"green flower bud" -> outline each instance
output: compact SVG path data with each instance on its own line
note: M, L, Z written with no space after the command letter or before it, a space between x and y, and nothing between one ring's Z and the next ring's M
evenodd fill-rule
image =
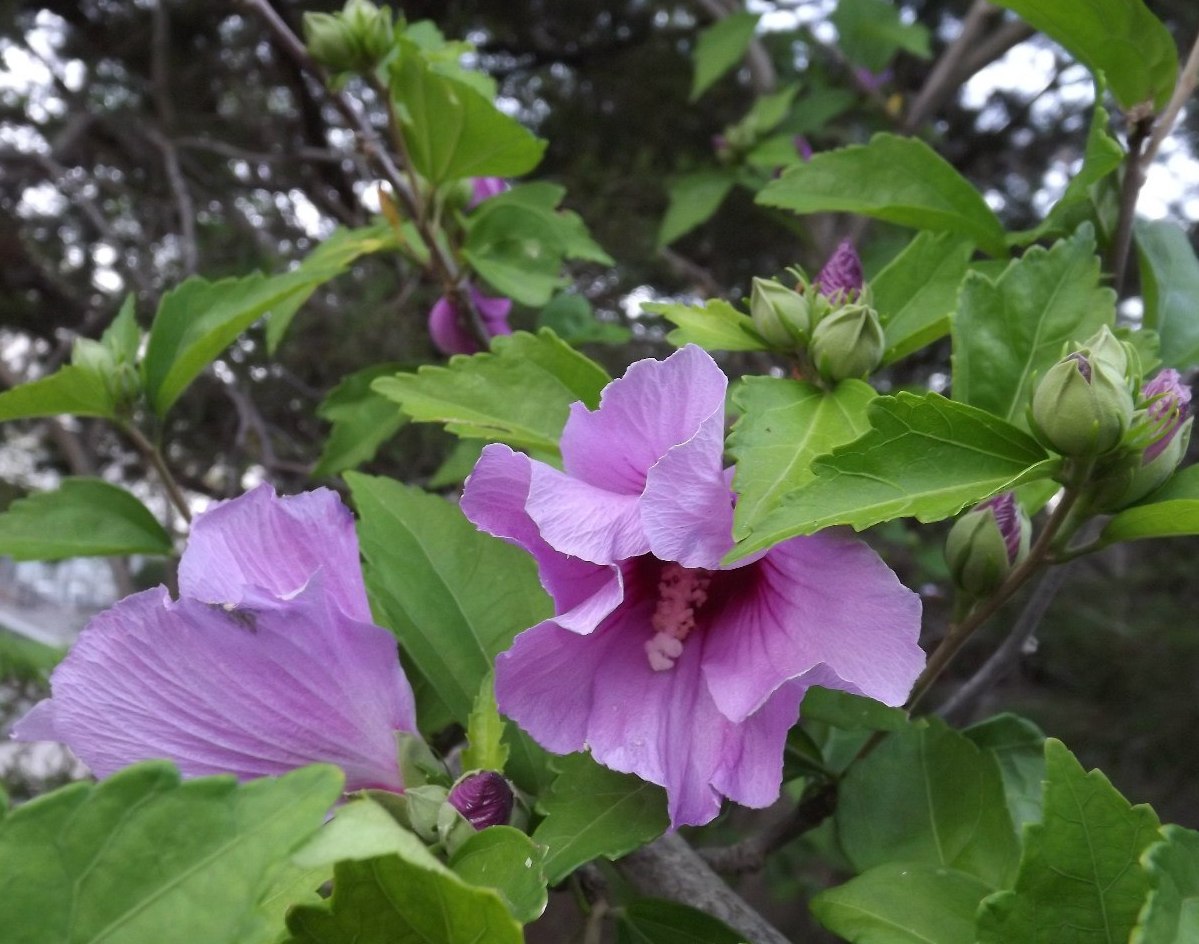
M1081 345L1077 347L1078 351L1088 352L1092 360L1102 361L1110 366L1117 375L1128 377L1130 363L1129 350L1131 346L1121 341L1108 326L1104 325Z
M751 316L758 331L767 342L779 348L792 349L806 341L810 328L810 317L808 303L804 296L775 281L754 277L752 287L750 306Z
M1032 396L1031 417L1034 430L1047 446L1065 456L1086 457L1107 453L1118 446L1129 427L1135 406L1126 379L1109 361L1095 357L1091 351L1085 350L1068 355L1051 368L1038 385Z
M1190 442L1193 421L1193 417L1188 419L1176 430L1163 449L1151 457L1148 451L1142 456L1142 463L1136 468L1135 473L1119 507L1125 507L1139 501L1163 485L1173 474L1185 456Z
M947 538L945 554L954 583L964 591L976 597L985 596L999 587L1014 567L1025 559L1029 551L1031 532L1031 522L1010 491L982 502L956 521Z
M306 13L303 18L303 30L307 46L314 59L334 72L367 72L374 68L392 47L394 35L391 10L387 8L381 9L369 0L348 0L340 14Z
M817 324L813 330L809 353L813 364L823 379L834 383L844 379L865 377L875 370L881 362L885 347L885 338L877 312L872 308L862 304L849 304L832 311Z

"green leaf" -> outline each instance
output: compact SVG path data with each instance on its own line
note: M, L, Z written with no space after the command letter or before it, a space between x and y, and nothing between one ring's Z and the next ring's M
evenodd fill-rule
M102 377L90 369L68 364L51 375L15 387L0 394L0 421L69 414L79 416L111 418L115 416L115 396Z
M971 184L921 140L888 134L876 134L869 143L815 154L810 161L794 166L759 192L756 202L802 214L835 211L852 212L919 229L954 232L966 236L992 256L1008 255L1002 224Z
M1151 891L1131 936L1130 944L1184 944L1199 940L1199 832L1174 825L1165 825L1160 832L1163 840L1149 847L1140 862L1149 876Z
M539 805L546 817L533 833L533 840L549 848L544 870L550 884L556 884L581 865L599 856L617 858L661 835L668 825L665 793L661 788L632 776L601 767L586 754L574 754L557 761L560 772L550 791L541 798Z
M507 762L509 749L503 740L506 725L499 713L495 700L493 674L489 673L481 684L467 723L467 746L461 756L462 771L481 770L503 771Z
M581 401L591 408L598 405L599 393L610 380L604 369L557 338L551 331L543 329L535 335L521 332L493 339L491 352L452 358L448 366L425 366L415 373L376 380L372 389L399 404L408 416L418 422L438 422L460 437L504 442L514 447L557 454L558 440L572 402Z
M549 328L560 338L570 344L602 343L623 344L631 338L631 331L623 325L597 319L589 301L582 295L564 292L557 295L540 311L537 328Z
M680 348L688 343L694 343L710 351L741 351L768 350L769 346L754 328L752 319L723 299L711 299L702 308L678 303L647 303L642 306L645 311L660 315L679 327L667 334L667 341Z
M695 70L690 99L693 103L714 83L742 59L752 39L760 16L741 11L724 17L698 35L694 55Z
M999 892L984 900L977 919L979 944L1010 944L1015 941L1082 944L1125 944L1149 891L1149 879L1137 860L1158 837L1159 820L1147 805L1131 806L1099 771L1086 772L1061 742L1051 738L1045 744L1047 774L1044 798L1045 822L1026 826L1019 873L1013 890Z
M1100 537L1103 544L1157 537L1181 536L1199 534L1199 465L1193 465L1176 474L1166 485L1151 494L1146 502L1121 511L1108 522Z
M977 877L993 889L1006 887L1015 871L1020 849L1006 805L1000 772L995 758L937 719L890 733L870 755L850 767L839 788L836 823L842 849L859 872L889 863L900 862L955 869Z
M959 288L966 275L973 247L969 241L954 234L921 232L870 283L874 306L879 313L886 337L884 364L889 364L937 340L949 332L951 314L955 308Z
M1104 325L1112 325L1115 315L1115 292L1100 285L1101 272L1091 227L1083 226L1073 237L1059 241L1050 249L1034 247L1010 265L996 281L972 272L962 285L953 322L953 399L988 411L1027 429L1026 410L1038 377L1061 358L1065 341L1084 340Z
M358 532L365 563L364 575L376 620L396 634L405 650L459 722L465 723L495 655L507 647L516 634L550 615L548 601L541 591L532 558L521 550L478 531L456 507L442 498L388 479L347 472L346 479L359 513Z
M1058 465L1027 433L987 412L948 400L938 394L902 392L896 396L876 397L866 410L872 428L863 436L812 463L817 477L785 497L728 559L737 559L793 536L812 533L835 524L848 524L859 530L899 517L912 516L925 523L951 517L967 505L1024 482L1052 475Z
M848 60L873 72L881 72L900 50L925 59L930 58L929 29L921 23L904 23L895 5L887 0L839 0L831 19L838 32L838 47Z
M908 727L909 721L906 712L900 708L890 707L872 699L841 691L814 686L805 693L800 714L804 721L818 721L845 731L893 731Z
M1194 300L1199 297L1199 263L1186 232L1172 220L1139 221L1135 229L1144 298L1144 325L1159 334L1161 360L1167 366L1186 369L1199 364L1199 313Z
M0 821L0 926L10 944L89 944L104 941L139 942L202 941L206 944L250 944L272 940L276 932L258 910L259 901L292 849L320 826L322 819L341 794L343 775L331 766L313 766L276 779L262 779L239 786L231 776L181 781L174 767L161 761L131 767L97 784L75 783L22 806Z
M780 498L814 478L811 465L814 458L856 438L869 428L865 410L876 394L868 384L855 380L844 381L829 393L806 382L764 376L747 378L737 387L733 400L742 413L730 436L727 448L737 463L733 487L739 497L734 516L734 538L745 538L778 503Z
M708 914L685 905L665 900L643 899L634 902L620 911L617 924L617 944L742 944L744 937Z
M715 214L737 181L732 174L719 171L704 171L675 178L668 186L669 204L661 223L657 239L658 247L667 246L706 221Z
M811 900L812 915L827 929L856 944L972 944L977 904L993 889L977 877L957 870L904 862L883 864L868 870L845 884L823 891Z
M0 516L0 553L18 560L58 560L71 557L137 554L169 555L173 550L171 539L149 510L129 492L101 480L88 478L67 478L56 491L36 493L14 502Z
M1003 713L967 728L962 733L978 746L992 754L998 762L1002 776L1008 809L1017 835L1021 834L1025 824L1039 821L1042 817L1042 782L1045 776L1044 748L1045 734L1032 722L1013 714Z
M493 826L476 833L457 848L447 863L451 870L471 885L494 888L516 919L523 923L534 921L544 912L548 899L543 867L544 850L539 847L525 834L510 826Z
M372 389L371 384L378 378L392 375L405 366L394 362L371 366L349 375L328 394L317 410L317 415L333 425L322 449L321 456L311 475L316 478L332 476L370 461L381 445L397 433L408 420L394 402Z
M1059 43L1093 73L1106 78L1117 101L1125 110L1144 102L1150 102L1159 110L1166 104L1174 88L1178 70L1177 51L1174 40L1165 25L1155 17L1141 0L995 0L997 5L1012 10L1033 27Z
M292 854L291 860L294 865L303 869L328 868L339 862L351 860L360 861L396 854L421 861L429 854L423 843L413 834L399 824L383 805L367 797L359 797L339 807L332 820Z

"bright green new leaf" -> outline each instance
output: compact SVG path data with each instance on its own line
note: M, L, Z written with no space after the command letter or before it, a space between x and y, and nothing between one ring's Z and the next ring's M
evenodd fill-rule
M657 243L659 247L667 246L706 221L714 215L736 182L732 174L719 171L704 171L678 177L668 185L669 203L658 232Z
M870 281L873 302L882 322L886 338L884 364L892 363L944 336L950 329L950 316L955 307L959 288L966 274L973 247L970 241L954 234L924 232L917 235L902 252Z
M1149 876L1151 891L1130 938L1130 944L1185 944L1199 940L1199 832L1174 825L1165 825L1161 831L1162 841L1150 846L1141 859L1141 864Z
M634 902L620 911L617 926L617 944L744 944L744 937L710 915L685 905L665 900L643 899Z
M838 47L850 62L874 72L881 72L901 50L921 58L930 58L929 29L921 23L904 23L895 4L886 0L839 0L831 19L838 32Z
M550 615L548 601L541 591L532 558L521 550L478 531L452 503L390 479L347 473L346 478L359 514L358 529L368 593L378 622L396 634L405 650L459 722L465 723L496 654L509 646L516 634Z
M51 375L12 388L0 394L0 421L69 414L80 416L111 418L115 416L115 396L102 377L91 370L68 364Z
M259 900L270 889L275 870L285 863L291 850L315 831L342 791L342 773L331 766L308 767L277 779L262 779L239 786L231 776L182 781L173 767L161 761L131 767L97 784L75 783L24 805L0 821L0 925L9 944L99 944L103 942L201 941L205 944L254 944L273 940L277 932L259 912Z
M885 864L899 862L954 869L971 874L993 889L1006 887L1016 869L1020 848L1006 805L1000 769L994 757L936 718L890 733L871 754L849 768L839 790L836 823L842 849L859 872Z
M545 850L536 845L525 833L508 826L494 826L475 833L456 849L448 862L449 868L470 885L493 888L507 905L513 916L522 923L534 921L545 911L548 900L543 864Z
M1044 796L1045 822L1026 826L1020 869L1013 890L1001 891L984 900L979 912L977 936L980 944L1011 944L1016 941L1034 944L1055 944L1067 940L1074 944L1126 944L1150 888L1148 876L1138 861L1145 850L1158 839L1159 819L1148 805L1131 806L1099 771L1086 772L1061 742L1051 738L1045 744L1047 777Z
M903 709L888 706L869 698L819 686L814 686L805 693L800 715L805 722L818 721L845 731L894 731L907 727L909 718Z
M720 299L710 299L702 308L678 303L647 303L642 306L644 310L661 316L678 326L667 335L667 341L680 348L688 343L694 343L710 351L739 351L768 350L769 346L756 330L751 319L728 302Z
M741 11L722 18L699 34L694 51L695 70L690 101L695 101L714 83L742 59L752 39L760 16Z
M558 440L572 402L581 401L591 409L597 406L601 389L610 380L604 369L557 338L551 331L543 329L534 335L523 332L494 338L491 352L452 358L448 366L424 366L416 374L402 374L374 381L373 390L398 403L410 418L419 422L439 422L459 437L504 442L512 446L557 454Z
M481 684L467 723L467 746L463 752L461 762L463 771L480 770L504 771L509 753L508 745L504 743L505 723L500 715L496 704L493 673L489 673Z
M902 392L896 396L876 397L866 411L872 428L862 437L813 463L814 478L784 498L729 558L737 559L796 535L809 534L834 524L848 524L860 530L894 518L913 516L924 523L952 516L967 505L1026 481L1052 476L1057 465L1037 442L1017 427L981 410L948 400L938 394Z
M1161 360L1166 366L1185 369L1199 364L1199 307L1195 304L1199 295L1199 263L1186 232L1172 220L1140 221L1135 229L1140 261L1140 268L1145 307L1143 324L1159 334Z
M546 816L533 834L534 841L549 848L544 865L549 884L556 884L578 867L600 856L617 858L661 835L668 825L665 793L661 788L629 774L620 773L600 766L586 754L573 754L556 762L560 772L550 791L541 798L539 807Z
M67 478L57 490L33 494L14 502L0 516L0 554L19 560L59 560L70 557L139 554L169 555L174 550L171 539L149 510L128 491L99 479L85 478Z
M1148 101L1159 109L1165 105L1173 91L1178 71L1177 48L1169 31L1141 0L995 0L997 5L1012 10L1032 26L1062 45L1094 74L1105 78L1119 104L1126 109Z
M434 186L450 180L481 176L519 176L532 170L540 161L547 142L537 138L513 118L501 112L475 88L434 68L413 44L403 42L400 55L391 62L391 89L399 111L403 134L414 168Z
M792 167L760 192L756 201L764 205L790 210L800 214L835 211L856 213L919 229L954 232L970 238L981 248L993 256L1007 256L1005 235L1002 224L973 186L922 140L883 133L875 135L868 143L815 154L810 161Z
M1194 465L1176 474L1166 485L1151 494L1144 503L1121 511L1109 521L1101 535L1104 544L1148 538L1199 534L1199 465Z
M958 870L906 862L877 865L845 884L821 892L811 900L811 912L827 929L856 944L972 944L975 913L980 902L993 888L974 876Z
M1066 341L1082 341L1115 319L1115 292L1100 284L1101 272L1091 227L1084 226L1072 237L1058 242L1049 250L1036 246L1010 265L996 281L974 272L964 280L953 320L953 398L992 413L1027 429L1026 410L1037 380L1061 358Z
M787 379L762 376L746 378L737 388L733 401L742 412L729 438L728 449L737 464L733 487L739 498L735 509L733 534L736 539L745 538L778 503L781 497L814 478L811 466L813 459L857 438L867 430L866 408L876 394L872 387L858 380L846 380L829 392L807 383Z
M991 753L997 760L1002 776L1008 808L1017 835L1021 834L1024 824L1039 821L1042 817L1042 782L1045 776L1044 748L1045 734L1032 722L1013 714L1003 713L967 728L961 732L979 747Z
M421 861L430 854L420 839L400 825L384 806L369 798L357 798L337 808L334 817L292 855L291 860L296 867L303 869L331 868L335 863L349 860L362 861L394 854Z
M323 446L320 459L312 472L313 477L318 478L336 475L345 470L355 468L373 458L381 445L395 435L408 419L395 403L372 389L371 385L377 378L393 375L406 365L391 363L371 366L347 376L326 397L317 410L317 415L333 425Z

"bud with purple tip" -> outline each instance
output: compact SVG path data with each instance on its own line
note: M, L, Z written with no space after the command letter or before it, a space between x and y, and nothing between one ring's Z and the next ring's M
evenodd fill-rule
M841 242L820 271L811 286L835 304L842 304L849 301L855 301L862 295L864 283L861 261L851 240L847 238Z
M1032 526L1027 515L1016 500L1014 493L1009 491L985 500L956 521L947 539L945 555L955 584L969 594L979 597L989 594L1000 586L1014 567L1018 566L1028 555Z
M1165 369L1142 387L1140 408L1134 418L1133 431L1128 438L1133 449L1120 468L1110 475L1114 486L1108 493L1118 496L1103 510L1117 510L1138 501L1161 486L1171 477L1187 452L1193 421L1190 408L1192 393L1175 369ZM1124 472L1123 481L1116 477L1120 470Z
M1093 457L1109 452L1118 446L1128 429L1133 415L1134 406L1126 376L1107 357L1097 355L1088 348L1067 355L1050 369L1034 390L1031 405L1031 421L1035 432L1049 448L1069 457Z
M466 206L468 210L473 209L483 202L508 190L509 186L505 178L492 176L490 177L477 177L472 179L471 184L472 191L470 199Z
M450 791L447 801L477 830L498 825L506 825L511 818L514 802L513 790L507 780L500 774L494 771L475 771L465 775L457 781Z

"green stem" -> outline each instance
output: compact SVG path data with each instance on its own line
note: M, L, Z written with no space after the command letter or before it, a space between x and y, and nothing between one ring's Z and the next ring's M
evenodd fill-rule
M190 524L192 519L191 511L183 493L170 471L160 450L135 426L130 423L123 423L118 427L130 440L141 455L147 460L157 473L165 488L171 502L186 522Z

